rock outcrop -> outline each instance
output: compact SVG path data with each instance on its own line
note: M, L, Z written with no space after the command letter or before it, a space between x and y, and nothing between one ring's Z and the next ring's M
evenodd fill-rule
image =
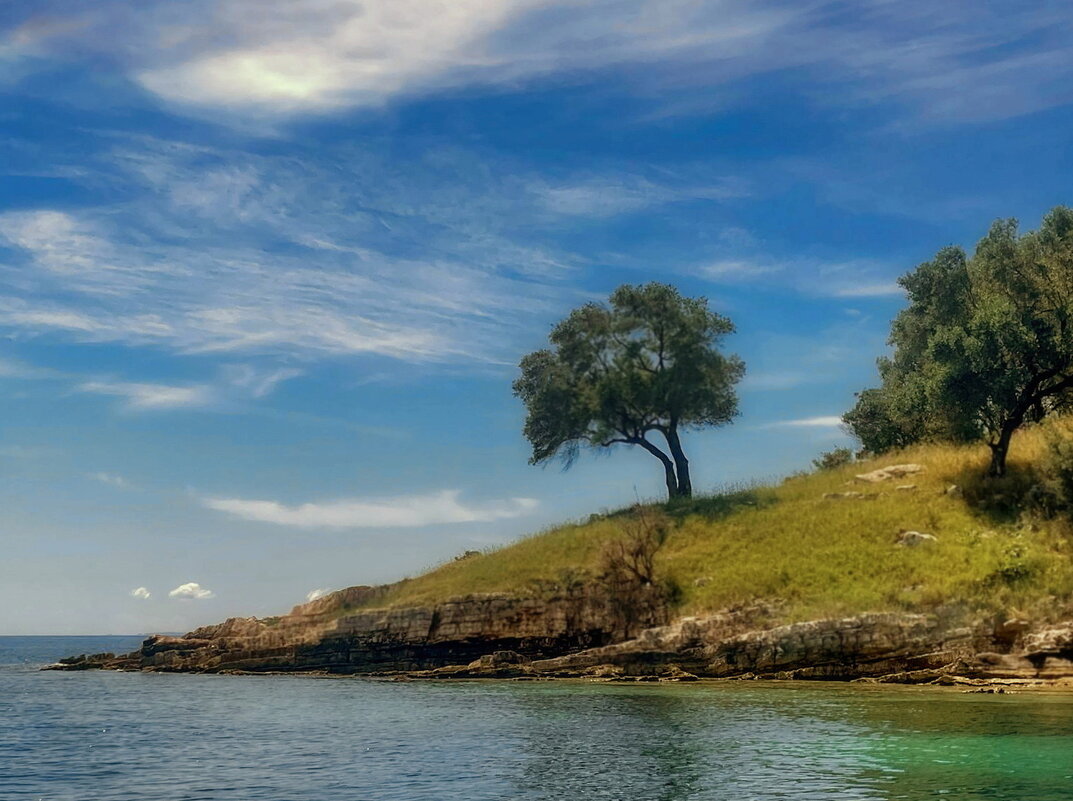
M425 678L527 678L583 676L613 680L691 680L696 678L857 679L907 683L996 680L1033 681L1073 677L1073 623L1035 627L1027 620L988 621L958 608L928 614L878 613L778 625L779 607L759 604L705 616L667 620L667 611L656 592L632 617L640 632L625 630L615 606L602 590L589 587L542 597L518 598L497 594L473 595L429 606L401 608L368 608L382 599L385 588L355 587L294 608L289 615L271 619L235 618L176 637L152 636L135 653L119 657L109 654L75 657L52 667L65 670L106 669L206 672L303 672L335 674L407 675Z
M817 620L737 633L728 632L725 617L686 618L666 627L650 629L634 640L532 664L533 669L558 672L610 665L632 673L659 673L671 665L699 676L725 678L745 675L772 678L849 679L922 669L940 668L972 654L980 636L973 630L940 615L870 614L850 618Z
M79 670L94 666L162 671L243 672L291 671L347 674L414 671L467 663L492 653L512 651L536 659L565 654L626 639L638 630L667 622L667 610L657 590L644 594L629 623L625 623L611 598L598 588L584 588L540 597L518 598L502 594L471 595L428 606L396 608L366 608L384 594L384 588L354 587L296 607L280 619L232 618L218 625L202 627L180 637L156 635L147 639L139 651L124 657L82 661ZM61 663L56 669L75 669Z
M856 480L867 483L877 483L893 479L917 474L924 471L923 465L915 464L899 464L897 465L892 465L854 476Z

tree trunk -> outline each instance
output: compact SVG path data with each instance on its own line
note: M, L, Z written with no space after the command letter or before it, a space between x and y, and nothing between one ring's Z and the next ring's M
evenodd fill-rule
M675 465L678 484L678 497L688 498L692 496L691 480L689 470L689 463L682 448L676 424L672 423L665 433Z
M1006 473L1006 462L1011 438L1017 426L1008 420L1001 428L999 438L995 442L989 443L992 459L986 476L994 478L1003 477Z
M664 467L665 473L665 479L668 492L668 499L672 500L680 496L680 485L675 470L675 466L671 459L658 448L642 436L637 442L642 447L660 460Z

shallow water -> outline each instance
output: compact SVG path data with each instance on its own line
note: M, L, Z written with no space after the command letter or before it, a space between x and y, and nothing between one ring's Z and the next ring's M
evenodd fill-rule
M1073 800L1073 695L979 695L941 689L825 684L610 685L566 682L392 683L354 679L38 672L34 666L71 653L130 650L139 638L0 638L0 799L66 801L329 801L474 801L488 799L719 801L919 799L1033 801Z

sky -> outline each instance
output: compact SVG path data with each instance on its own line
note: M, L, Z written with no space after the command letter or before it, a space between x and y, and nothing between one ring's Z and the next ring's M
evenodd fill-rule
M0 9L0 635L182 631L231 616L279 614L319 592L411 576L466 550L491 548L543 528L662 493L661 467L649 455L628 450L586 455L569 471L528 466L522 407L509 390L521 356L544 345L551 326L579 304L604 298L619 284L665 280L731 318L738 330L724 345L748 364L734 424L685 436L697 488L705 492L802 471L819 452L851 442L837 423L858 390L874 383L892 317L905 303L896 279L949 243L971 248L995 218L1016 217L1031 229L1051 206L1073 202L1073 12L1064 1L589 0L97 0L93 3L27 0Z

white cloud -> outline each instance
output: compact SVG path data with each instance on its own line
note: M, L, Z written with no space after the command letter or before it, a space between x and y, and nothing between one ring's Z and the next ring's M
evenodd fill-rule
M351 104L375 104L395 93L459 69L483 66L487 59L478 43L521 9L534 4L520 0L455 0L449 4L430 0L350 1L227 0L209 7L206 28L220 34L215 47L197 33L197 22L191 23L187 41L204 43L167 63L136 71L135 78L148 89L172 101L229 108L235 106L280 112L302 109L328 109Z
M264 370L248 364L227 365L223 370L225 379L233 386L245 390L254 398L262 398L272 393L278 384L303 375L305 371L295 368L284 368L269 370Z
M768 424L764 427L818 428L840 428L843 424L842 420L840 416L831 415L778 421Z
M169 592L169 597L174 598L201 600L213 598L215 594L211 591L201 587L197 582L189 582L179 586Z
M755 390L760 391L793 389L815 380L817 374L805 372L800 370L786 369L751 372L747 372L739 386L744 390Z
M592 0L583 4L567 0L236 0L187 0L180 18L167 0L137 3L102 0L63 15L31 12L0 41L0 58L6 50L14 80L50 55L99 57L102 51L132 79L165 100L218 115L270 116L379 105L392 98L461 85L505 84L616 67L628 72L635 90L666 99L672 111L681 106L681 94L667 91L687 83L710 106L716 89L778 70L786 79L822 70L827 80L810 92L814 101L851 105L885 99L915 106L918 116L941 120L992 119L1030 112L1069 102L1071 21L1062 4L999 3L984 7L972 0L951 0L938 4L922 0L859 0L851 13L837 13L837 4L822 1L787 3L776 0Z
M232 498L205 498L202 503L207 507L247 520L299 527L366 528L413 527L452 523L486 522L523 516L533 511L539 503L533 498L515 498L497 502L467 505L460 501L460 490L444 490L436 493L379 499L345 499L337 501L290 506L269 500L252 500Z
M151 598L151 593L149 589L143 586L140 586L130 592L130 595L136 599L147 600Z
M50 379L63 378L65 374L57 370L33 366L13 359L0 358L0 378L11 378L32 380L37 379Z
M105 484L118 488L129 488L131 485L124 477L114 474L103 472L88 473L88 477Z
M91 381L79 385L78 389L83 392L116 396L126 398L126 406L131 409L144 410L204 406L211 401L212 396L208 388L204 386L181 387L157 384L126 382L111 382Z
M728 281L749 280L776 272L780 269L775 266L742 259L723 259L701 266L698 271L701 276L715 282Z
M329 588L317 588L310 591L306 594L306 601L311 602L325 596L333 591Z
M870 283L844 286L833 290L834 296L848 298L885 297L901 296L905 294L904 289L894 281L886 282Z
M507 175L502 186L485 183L488 167L461 153L433 154L400 174L390 154L376 149L320 151L315 159L280 159L139 138L127 140L99 168L94 181L119 185L139 199L125 206L67 212L48 210L0 214L0 243L9 243L13 255L0 263L0 327L37 334L49 332L75 341L157 346L184 353L230 353L312 358L333 355L376 354L413 362L502 361L509 359L508 332L519 332L519 321L534 320L573 292L560 282L568 267L558 255L520 241L514 229L518 216L533 212L535 201L524 180ZM294 374L284 371L268 379L264 389ZM202 180L206 174L227 174L218 180ZM194 214L197 225L179 225Z
M656 184L646 179L629 175L593 178L575 183L558 185L536 184L531 189L544 207L552 213L567 216L610 217L668 203L692 200L726 200L745 196L749 193L740 182L724 179L706 186L679 185L664 183Z

